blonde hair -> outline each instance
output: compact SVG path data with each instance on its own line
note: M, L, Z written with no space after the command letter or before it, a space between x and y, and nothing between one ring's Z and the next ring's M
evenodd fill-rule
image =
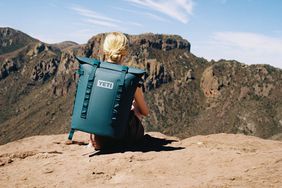
M121 57L126 55L127 54L128 44L128 40L126 36L123 33L119 32L112 32L107 35L104 41L103 48L105 55L107 60L109 60L113 62L117 62L118 63L121 59Z

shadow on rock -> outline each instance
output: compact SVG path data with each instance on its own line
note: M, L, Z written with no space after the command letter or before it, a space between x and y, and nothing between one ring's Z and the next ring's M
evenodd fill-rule
M101 155L117 153L123 153L128 151L135 152L147 152L154 151L158 152L163 151L171 151L185 149L185 147L181 147L165 146L173 142L177 142L177 140L172 140L163 138L159 138L153 137L147 134L146 134L141 142L133 145L119 145L112 148L95 151L91 154L88 156L91 157L97 155Z

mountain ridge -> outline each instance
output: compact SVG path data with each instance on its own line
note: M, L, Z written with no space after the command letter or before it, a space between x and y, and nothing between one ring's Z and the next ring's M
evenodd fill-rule
M229 133L242 133L267 138L273 138L282 139L278 136L282 131L282 77L281 70L268 65L246 65L232 60L208 61L203 58L198 58L190 52L191 44L185 39L176 35L149 34L128 35L130 46L128 54L125 58L127 65L144 69L148 72L145 77L145 96L151 110L150 116L144 119L143 123L147 130L156 131L184 138L200 134L208 134L224 132ZM84 56L103 60L102 44L106 33L93 36L85 45L75 45L61 49L56 46L38 41L25 48L9 55L0 55L0 145L5 143L28 136L42 134L55 134L66 133L69 129L77 79L73 70L78 66L75 56Z
M15 50L23 47L31 43L36 42L39 40L35 39L28 35L18 30L13 29L9 27L0 27L0 55L11 52Z

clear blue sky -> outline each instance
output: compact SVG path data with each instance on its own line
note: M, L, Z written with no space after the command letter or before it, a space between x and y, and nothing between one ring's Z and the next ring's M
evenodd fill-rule
M102 0L50 0L46 1L38 0L2 0L0 3L0 27L11 27L22 31L44 42L51 43L59 42L69 40L81 43L86 43L92 36L102 32L119 31L131 34L138 34L148 32L163 34L177 34L190 41L192 45L191 52L198 56L208 59L234 59L244 63L251 64L257 63L270 64L274 66L282 68L282 0Z

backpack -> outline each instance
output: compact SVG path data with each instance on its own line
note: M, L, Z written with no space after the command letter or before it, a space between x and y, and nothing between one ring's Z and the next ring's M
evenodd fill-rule
M76 89L75 99L72 116L71 129L68 139L71 140L76 129L77 130L101 136L112 137L110 138L119 139L124 136L128 123L129 114L136 89L140 84L145 71L140 69L135 68L122 65L114 64L100 61L96 59L81 57L75 57L79 62L79 80Z

